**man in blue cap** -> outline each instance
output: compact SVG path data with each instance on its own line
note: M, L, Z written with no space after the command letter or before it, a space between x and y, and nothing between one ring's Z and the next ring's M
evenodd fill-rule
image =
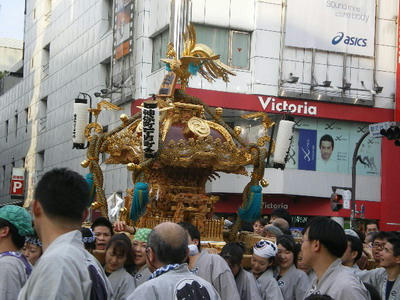
M32 266L24 256L19 251L24 245L26 235L33 235L32 223L32 219L29 213L22 207L11 205L6 205L0 209L0 299L5 300L12 300L17 299L19 292L26 281L32 270Z

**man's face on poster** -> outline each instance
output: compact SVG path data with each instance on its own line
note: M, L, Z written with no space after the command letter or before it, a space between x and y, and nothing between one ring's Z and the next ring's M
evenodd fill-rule
M321 140L320 148L321 154L321 158L326 161L329 160L332 154L333 150L333 146L331 142L323 140L322 142Z

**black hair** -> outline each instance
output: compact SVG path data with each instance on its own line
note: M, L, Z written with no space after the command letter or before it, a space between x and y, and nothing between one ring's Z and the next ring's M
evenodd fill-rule
M333 151L334 147L334 141L331 135L327 134L326 134L322 136L319 143L319 147L320 149L323 141L327 141L331 142L332 148Z
M359 238L362 243L364 242L366 236L365 233L359 230L355 229L353 229L357 234Z
M197 239L199 242L197 246L199 251L201 251L201 246L200 241L201 241L200 237L200 233L197 227L190 223L186 222L179 222L178 225L180 225L190 236L192 240Z
M94 235L90 229L85 227L81 227L80 231L82 235L83 239L94 238L92 243L84 240L84 245L85 249L90 251L95 249L95 239Z
M297 261L299 252L299 248L296 244L295 240L294 239L291 235L285 235L287 234L279 236L278 235L276 243L277 245L281 244L286 250L292 252L294 260L293 261L294 265L297 266Z
M244 252L244 248L243 244L235 242L232 242L227 244L221 249L220 256L227 260L230 264L234 266L241 265L242 260Z
M152 230L148 238L148 246L154 251L155 255L160 262L164 264L180 264L184 262L187 258L188 244L188 237L186 233L182 235L180 244L172 244L164 240L162 236L156 230Z
M311 241L317 240L327 249L329 253L338 258L342 257L347 247L347 241L345 233L342 227L338 223L333 220L326 217L317 217L310 220L310 221L303 230L303 235L308 231L308 239Z
M112 224L107 218L103 217L99 217L92 223L91 228L93 230L96 228L94 227L101 226L108 227L112 236L114 233Z
M36 186L34 193L34 199L40 203L47 216L54 218L59 218L75 222L81 222L83 217L84 212L89 203L90 192L89 187L85 179L81 175L74 171L64 168L55 168L45 173Z
M371 298L371 300L381 300L381 298L378 292L375 287L368 283L364 282L363 283L365 287L369 293Z
M268 223L267 219L260 217L262 218L257 219L254 223L258 222L263 226L267 225Z
M354 258L353 263L354 264L361 258L363 251L363 247L362 243L360 239L351 235L346 235L347 241L350 242L350 247L352 252L355 251L357 252L357 256Z
M0 228L9 227L9 233L11 237L11 239L16 248L21 249L24 245L25 241L25 237L21 236L18 232L17 228L11 223L8 221L4 219L0 218Z
M288 223L290 228L292 224L292 218L288 211L286 209L282 208L275 208L271 213L271 219L273 216L285 219Z
M113 253L117 255L126 256L126 261L124 265L124 267L131 265L132 265L133 261L132 251L132 247L130 239L126 236L127 235L122 233L120 234L116 234L112 236L106 247L106 253L108 249L112 247Z
M396 237L393 233L382 231L381 231L377 233L373 238L372 242L374 242L376 239L381 240L387 240L391 238Z
M375 224L377 227L379 231L379 226L377 221L375 220L367 220L365 223L365 230L367 227L367 225L371 225Z
M309 296L304 299L305 300L334 300L333 298L328 295L313 294Z
M398 256L400 256L400 239L396 237L397 238L389 238L387 242L391 244L393 247L393 255L397 257Z

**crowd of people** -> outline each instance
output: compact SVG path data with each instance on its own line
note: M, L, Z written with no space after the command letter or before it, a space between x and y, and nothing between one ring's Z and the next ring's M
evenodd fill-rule
M376 222L367 222L364 232L343 228L338 223L328 217L315 217L304 227L301 242L291 234L291 216L283 209L274 210L268 221L264 217L254 223L252 230L262 238L251 248L251 263L248 269L243 267L243 258L246 252L244 245L238 242L227 243L219 254L202 247L199 230L190 223L162 223L152 229L131 227L122 222L111 223L107 218L99 217L92 223L91 228L82 227L82 222L86 217L90 194L88 186L84 178L77 173L67 169L53 169L45 174L37 184L30 212L20 206L8 205L0 208L0 300L35 299L174 299L273 300L310 300L314 299L359 300L376 299L389 300L400 299L400 239L397 233L380 231ZM91 254L104 253L102 263Z

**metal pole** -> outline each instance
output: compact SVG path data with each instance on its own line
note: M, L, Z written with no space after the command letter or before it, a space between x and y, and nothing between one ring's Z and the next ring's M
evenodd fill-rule
M353 154L352 165L352 185L351 206L350 227L353 228L356 210L356 205L355 201L356 197L356 165L359 157L358 156L358 152L361 145L364 139L369 135L369 131L363 134L363 135L357 143Z

